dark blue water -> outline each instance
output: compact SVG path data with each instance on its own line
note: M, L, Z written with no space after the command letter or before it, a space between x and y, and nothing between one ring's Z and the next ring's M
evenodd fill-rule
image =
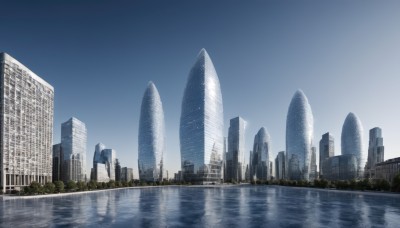
M400 196L370 195L359 193L347 193L300 188L296 188L273 186L240 186L236 187L215 187L211 188L195 187L172 187L137 189L126 189L87 194L48 198L0 201L0 227L56 227L60 226L73 227L228 227L374 227L400 227Z

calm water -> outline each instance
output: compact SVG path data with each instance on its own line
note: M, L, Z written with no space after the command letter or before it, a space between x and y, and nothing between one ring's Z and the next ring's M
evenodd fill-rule
M49 198L0 201L0 227L57 227L61 226L70 227L184 227L192 226L199 227L345 227L400 227L400 196L367 195L356 193L342 193L307 189L272 186L240 186L232 187L201 188L197 187L173 187L138 189L126 189L79 195Z

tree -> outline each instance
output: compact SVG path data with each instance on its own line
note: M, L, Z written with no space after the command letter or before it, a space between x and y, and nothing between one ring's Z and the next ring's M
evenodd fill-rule
M97 189L103 189L103 183L101 182L97 182L96 185L97 185Z
M61 181L56 181L54 182L55 188L55 192L62 193L60 192L64 192L64 183Z
M79 191L83 191L87 190L87 184L86 186L85 182L81 181L78 181L76 185L77 186L77 190Z
M54 192L56 188L54 184L50 182L48 182L44 185L43 189L44 187L44 192L46 193L50 193L48 194L54 193Z
M108 188L115 188L115 181L114 180L110 180L107 185L108 185Z
M71 192L72 191L73 191L77 188L77 184L75 183L76 182L71 180L67 182L67 184L66 189Z
M95 180L91 180L87 185L88 189L91 190L97 189L97 182Z
M400 173L398 174L394 177L394 178L392 182L392 191L399 192L400 192Z
M30 185L29 189L30 188L29 192L33 194L41 194L43 192L43 188L42 187L38 182L34 181L33 182L32 181Z

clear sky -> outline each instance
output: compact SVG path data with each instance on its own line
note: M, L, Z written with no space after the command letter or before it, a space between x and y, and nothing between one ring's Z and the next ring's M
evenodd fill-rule
M383 130L386 159L400 156L400 1L174 1L40 1L0 1L0 51L7 52L55 87L54 143L60 142L60 125L73 115L85 123L88 129L87 164L90 170L96 143L102 142L109 148L115 149L123 166L133 167L137 179L138 127L141 100L148 82L152 80L159 90L165 113L167 145L165 164L170 176L180 168L179 123L183 93L188 74L200 49L204 47L211 56L220 80L224 105L225 131L227 136L229 119L239 115L248 121L246 136L246 163L256 133L262 125L269 131L272 140L273 160L279 151L285 150L286 115L291 98L297 89L302 88L309 100L314 116L314 141L317 146L322 134L328 131L335 136L335 154L339 156L341 128L348 112L357 113L364 127L364 149L367 154L368 129L378 126Z

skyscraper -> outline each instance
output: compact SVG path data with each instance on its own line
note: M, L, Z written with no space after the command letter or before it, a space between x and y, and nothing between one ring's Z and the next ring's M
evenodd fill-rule
M374 178L374 169L377 163L384 162L384 150L382 133L382 129L378 127L369 130L369 139L368 158L366 168L366 177L370 178Z
M288 110L286 126L286 149L288 169L288 179L295 180L309 180L311 148L313 136L313 116L309 102L302 90L297 90L292 99Z
M213 64L206 50L202 49L199 54L195 63L190 72L184 93L182 104L182 109L180 121L180 146L183 177L185 181L200 183L204 183L219 182L221 178L222 155L223 149L223 103L219 80Z
M310 170L310 179L311 181L316 179L317 177L317 173L316 156L316 147L312 147L311 149L311 153Z
M63 156L61 147L61 143L53 145L53 154L52 177L52 182L59 181L61 180L61 173L62 175L61 167Z
M52 86L15 59L5 53L0 53L0 96L1 100L0 111L1 120L0 127L0 185L3 191L14 189L29 185L33 180L43 184L52 180L52 147L53 125L54 101L54 90Z
M240 117L237 117L230 120L230 124L228 138L228 151L226 163L227 167L226 169L227 171L226 176L227 174L227 180L239 182L245 180L245 168L244 161L245 139L245 123L244 119Z
M252 181L257 180L269 180L271 175L270 170L270 136L264 127L262 127L255 136L252 154L251 167L251 175L250 177Z
M335 156L334 155L334 137L328 132L323 135L322 134L322 139L320 140L319 147L319 164L320 176L323 177L323 170L322 168L323 162L326 158Z
M285 153L284 151L280 151L277 156L275 160L275 179L279 180L281 179L285 179L286 166L286 162Z
M342 155L349 155L351 154L355 156L357 160L357 177L362 179L364 170L365 160L365 156L362 147L362 142L363 128L360 120L355 114L350 112L347 116L344 123L342 128L341 141L341 147Z
M139 152L138 156L139 178L144 181L161 181L163 178L163 158L165 150L165 133L164 114L161 99L157 89L153 82L149 82L142 99L140 119L139 126L138 147Z
M67 122L62 123L61 130L61 148L63 155L62 168L61 166L62 177L61 179L65 182L70 180L77 181L86 181L86 166L87 132L86 125L75 117L71 117Z

